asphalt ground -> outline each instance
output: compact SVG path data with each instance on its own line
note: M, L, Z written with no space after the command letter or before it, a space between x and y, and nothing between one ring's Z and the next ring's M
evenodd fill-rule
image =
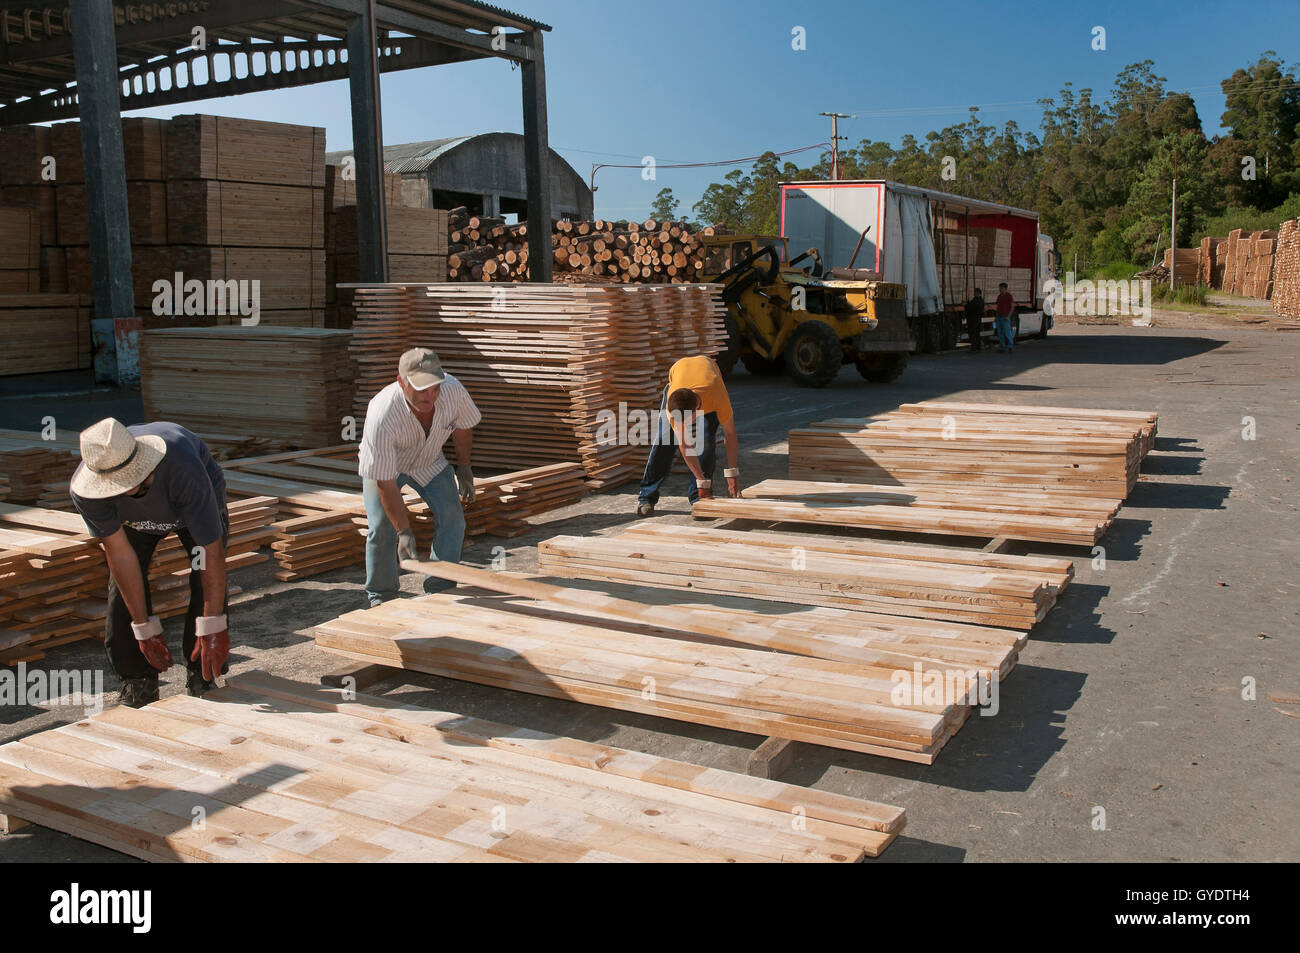
M906 807L908 828L879 861L1294 861L1300 859L1300 681L1297 474L1300 458L1300 335L1257 325L1157 319L1154 327L1063 326L1045 341L1026 341L1012 354L955 352L917 358L895 385L866 385L850 366L826 390L800 390L787 381L736 375L730 385L741 438L744 483L784 476L787 430L821 418L869 415L912 400L949 399L1159 411L1161 436L1138 485L1106 540L1104 569L1084 550L1039 545L1013 551L1075 556L1078 578L1032 636L1001 696L998 715L970 719L930 767L802 744L783 780ZM421 705L559 733L741 772L759 737L405 672L370 690ZM234 577L245 590L231 609L232 673L259 669L312 684L341 661L313 648L312 626L363 605L360 567L295 584L277 584L267 566ZM507 570L532 571L537 542L558 534L612 534L634 519L635 486L628 485L540 518L535 533L508 541L480 538L467 545L465 562L486 566L505 547ZM86 395L71 378L57 396L23 395L21 383L0 388L0 426L34 429L46 413L75 428L111 413L138 419L138 398L109 391ZM0 861L123 861L120 854L45 829L30 827L0 840ZM76 720L82 711L57 704L50 707L0 707L0 743ZM53 650L38 668L103 669L103 647L89 641ZM690 522L681 472L671 479L657 519ZM164 695L184 691L179 672L164 677ZM420 579L408 575L403 588L416 595ZM117 685L110 672L104 680L111 704ZM167 632L178 642L180 621L171 621Z

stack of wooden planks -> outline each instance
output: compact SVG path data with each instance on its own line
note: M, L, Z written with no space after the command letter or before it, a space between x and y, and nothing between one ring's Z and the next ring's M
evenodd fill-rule
M39 658L45 649L92 636L102 636L106 607L107 570L101 546L86 535L85 523L75 514L0 503L0 665ZM255 498L229 504L230 536L226 554L228 572L267 561L268 557L257 551L272 540L275 499ZM158 545L149 573L153 612L163 618L184 614L189 603L188 578L190 558L174 534Z
M1074 575L1070 560L975 552L963 549L793 533L739 532L695 527L641 524L615 537L587 538L561 536L539 543L539 571L550 575L620 582L635 582L701 592L744 595L774 601L854 609L924 619L955 621L1029 631L1051 608Z
M1275 265L1275 288L1273 296L1273 311L1279 316L1300 321L1300 218L1283 222L1279 229Z
M598 594L587 608L576 602L544 599L524 602L468 592L449 592L351 613L314 629L317 646L355 660L726 729L801 741L928 764L970 715L969 688L976 672L962 664L951 672L961 699L931 699L929 704L895 695L893 671L911 671L911 664L898 662L878 667L694 638L692 627L710 627L670 608L644 607L639 619L610 617ZM762 626L761 614L736 620L743 630L751 618Z
M704 249L699 239L725 230L708 227L698 230L686 222L662 222L651 219L642 223L623 221L580 221L560 220L553 223L551 241L556 281L663 284L695 282L705 266ZM503 218L470 215L466 209L460 207L449 212L448 281L526 281L530 276L528 234L534 223L506 224Z
M424 346L437 352L445 369L463 383L484 415L475 432L475 461L489 467L526 468L578 459L595 487L615 485L640 473L646 448L620 436L620 414L657 410L670 365L683 356L718 353L726 342L722 307L711 285L639 286L482 285L447 284L422 286L373 285L357 287L352 353L358 364L356 416L361 419L372 396L395 379L399 356L410 347Z
M38 210L0 204L0 295L21 295L34 294L40 292L40 223Z
M1142 460L1154 445L1157 416L1153 413L926 401L872 418L827 420L789 434L790 478L797 480L885 485L980 485L983 489L1012 488L1116 500L1125 500L1137 482Z
M353 365L348 355L350 333L342 330L256 326L170 329L145 332L141 339L141 381L145 418L175 422L195 432L227 433L234 426L251 437L277 441L293 447L331 446L339 441L353 402Z
M273 548L279 567L278 580L294 581L363 562L367 523L355 446L348 445L226 463L227 490L230 494L270 495L281 501ZM534 529L527 519L578 501L586 492L583 469L574 462L475 479L476 501L465 508L467 535L519 536ZM425 503L409 488L404 490L418 543L426 551L433 541L434 521Z
M1120 507L1120 501L1039 493L1034 491L953 486L911 486L768 480L743 490L741 499L700 500L693 508L695 518L739 519L852 527L909 533L1000 538L1092 546L1105 535Z
M0 294L0 332L5 344L0 350L0 376L86 369L91 366L91 303L88 297L71 294L33 293L29 294Z
M66 491L68 481L80 462L77 435L66 432L53 441L44 440L40 433L0 429L0 474L7 478L9 486L9 500L20 503L35 503L42 497L48 484L62 485Z
M138 711L118 706L77 723L0 746L0 812L147 860L204 862L617 862L855 862L881 853L905 826L903 809L496 723L302 685L254 672L239 676L200 700L177 695ZM195 806L203 808L205 824L193 824Z

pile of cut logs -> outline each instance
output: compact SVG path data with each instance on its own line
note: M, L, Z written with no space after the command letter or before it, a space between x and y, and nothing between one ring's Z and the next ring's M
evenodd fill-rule
M711 226L696 232L689 224L678 222L575 221L561 220L553 223L551 240L556 281L627 283L684 283L697 282L705 264L700 238L724 232ZM528 222L508 226L503 218L471 216L464 207L448 212L449 244L448 281L520 281L529 279Z

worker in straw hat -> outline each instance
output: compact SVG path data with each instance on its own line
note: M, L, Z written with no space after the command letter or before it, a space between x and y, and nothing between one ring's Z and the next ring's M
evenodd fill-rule
M363 480L363 496L368 522L366 549L366 594L372 609L398 594L400 560L418 560L416 542L401 487L411 486L426 503L436 523L432 560L459 563L466 527L463 506L475 502L475 489L471 462L473 429L481 420L481 414L463 385L443 369L435 352L418 347L401 355L397 379L369 401L359 453L359 472ZM454 477L443 448L450 437L458 459ZM430 577L423 586L429 594L455 585Z
M226 674L229 643L227 619L226 544L230 530L222 471L201 439L177 424L157 423L127 427L115 419L106 419L83 431L80 440L82 462L71 478L71 496L91 535L101 540L110 573L105 645L109 661L122 683L121 702L136 709L159 699L159 675L174 664L158 615L154 615L147 570L158 544L174 531L191 558L190 599L182 645L188 668L187 691L195 697L214 687L217 676Z

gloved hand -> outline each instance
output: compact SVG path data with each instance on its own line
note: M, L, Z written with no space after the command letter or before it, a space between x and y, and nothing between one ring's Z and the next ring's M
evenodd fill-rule
M196 632L197 640L190 658L191 662L201 660L202 675L205 681L214 682L218 675L224 674L230 646L226 615L210 617L201 617L196 620Z
M739 498L741 494L738 477L728 477L727 480L728 494L730 498Z
M467 506L475 502L476 496L473 473L471 467L466 464L457 465L456 474L460 496L463 504Z
M713 499L712 481L708 480L702 480L697 483L700 499L711 500Z
M404 560L418 560L417 543L413 533L409 528L398 533L397 550L399 561Z
M151 666L159 672L165 672L174 664L172 656L163 636L163 629L160 618L156 615L149 617L146 623L132 623L132 629L141 651Z

